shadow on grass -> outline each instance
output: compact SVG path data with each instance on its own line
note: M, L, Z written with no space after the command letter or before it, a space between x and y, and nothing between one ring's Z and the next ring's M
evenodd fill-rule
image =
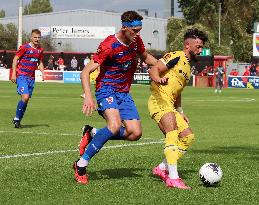
M207 154L212 154L210 155L217 154L235 154L244 156L245 158L249 158L253 160L259 160L259 156L258 158L259 153L259 149L254 147L244 146L227 146L223 147L223 146L221 147L212 147L209 149L196 150L192 150L190 151L194 153Z
M247 147L235 146L223 146L221 147L212 147L209 149L196 150L192 150L192 152L197 153L214 154L221 154L219 153L226 154L239 154L243 153L250 154L259 154L259 149L254 147L250 147L246 146Z
M116 168L112 169L108 169L92 172L91 171L89 172L88 173L91 179L92 180L109 179L116 179L129 178L134 177L132 178L142 177L142 175L137 173L138 172L142 172L146 169L132 168Z
M35 124L33 125L21 125L23 126L21 127L26 129L27 128L40 127L51 127L47 124Z

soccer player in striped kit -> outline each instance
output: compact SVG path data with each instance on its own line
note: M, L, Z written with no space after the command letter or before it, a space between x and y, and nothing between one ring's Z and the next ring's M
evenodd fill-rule
M43 49L40 45L41 33L39 29L32 29L31 35L30 42L23 45L17 51L13 60L12 67L12 72L11 81L17 84L17 94L21 95L21 99L17 105L16 114L12 121L15 128L22 128L20 123L23 118L24 114L26 110L29 99L31 98L34 87L35 79L35 71L37 68L41 70L43 79L44 79L44 68L42 60L43 60Z
M95 94L98 106L98 112L107 121L107 126L99 129L93 137L93 127L86 125L84 128L83 136L80 143L80 154L82 157L74 163L75 178L78 183L84 184L88 184L88 177L86 173L86 168L90 160L103 146L109 140L128 140L133 141L137 140L141 137L142 133L140 118L134 101L129 93L134 73L137 67L137 54L145 62L150 65L154 65L157 61L152 55L148 54L139 33L142 28L142 19L144 18L134 11L127 11L121 15L122 27L118 33L108 36L99 46L92 59L84 69L81 74L82 85L85 96L82 111L86 116L90 116L96 108L94 100L91 93L89 75L100 66L100 72L96 80L96 90Z

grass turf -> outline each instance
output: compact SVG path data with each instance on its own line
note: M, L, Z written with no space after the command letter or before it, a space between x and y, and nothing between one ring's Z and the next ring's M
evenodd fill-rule
M193 189L191 191L172 189L168 189L158 178L151 176L151 169L163 159L163 136L154 122L150 119L147 108L147 100L149 96L149 86L136 85L132 87L132 93L141 116L143 128L143 137L137 142L112 141L107 143L105 148L93 158L89 166L90 183L86 186L76 184L73 177L72 162L78 158L77 145L81 137L80 128L86 123L99 127L105 126L104 120L95 113L92 117L85 118L81 112L82 101L79 96L81 92L81 86L77 84L37 83L33 96L29 103L22 125L23 129L14 129L11 123L19 97L15 92L15 86L9 82L0 82L0 184L0 204L133 204L254 204L259 201L258 193L259 151L259 111L259 91L243 89L224 89L222 94L214 94L213 90L208 88L196 88L188 87L184 90L182 103L185 111L189 118L197 140L178 165L180 174ZM207 188L202 185L198 177L199 168L206 162L217 162L223 170L223 180L220 186ZM128 147L114 147L122 144Z

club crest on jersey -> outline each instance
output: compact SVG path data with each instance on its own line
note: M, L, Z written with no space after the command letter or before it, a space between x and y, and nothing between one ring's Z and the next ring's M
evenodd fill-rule
M96 52L96 54L98 54L102 51L101 46L99 46Z
M171 56L171 55L172 54L168 53L164 55L163 58L165 61L170 60Z
M23 93L24 91L24 87L21 87L20 89L20 93Z
M113 97L109 97L107 98L106 99L107 101L110 105L113 101Z

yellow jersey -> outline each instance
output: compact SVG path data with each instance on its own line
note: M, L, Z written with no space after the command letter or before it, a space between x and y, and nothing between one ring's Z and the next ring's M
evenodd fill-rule
M151 92L154 97L163 98L170 100L171 103L174 103L177 97L181 93L183 89L188 83L190 79L191 73L191 68L189 60L183 51L174 51L176 52L171 52L167 53L160 59L159 60L161 61L167 66L168 70L164 72L161 76L162 77L168 77L168 82L166 85L162 85L158 83L156 83L152 81L151 84Z

